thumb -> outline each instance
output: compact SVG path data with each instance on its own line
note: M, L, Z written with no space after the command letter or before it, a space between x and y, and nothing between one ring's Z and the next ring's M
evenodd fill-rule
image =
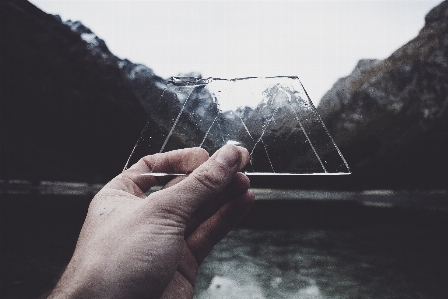
M235 176L237 172L243 169L249 160L249 152L244 148L229 144L223 147L218 151L204 163L183 180L175 185L150 195L150 197L157 194L158 200L164 202L163 206L172 205L177 211L182 213L186 221L194 210L205 202L211 200L219 194L225 191L227 187Z

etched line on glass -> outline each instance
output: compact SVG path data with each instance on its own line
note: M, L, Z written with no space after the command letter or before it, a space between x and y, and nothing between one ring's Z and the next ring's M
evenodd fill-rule
M321 159L311 141L300 119L299 112L294 109L293 108L290 102L289 102L292 112L293 110L296 115L296 118L305 136L313 151L322 167L325 173L327 173L328 172L323 163ZM303 89L303 86L302 87Z
M205 148L211 153L227 142L244 146L250 150L250 167L246 169L256 170L259 162L265 172L247 172L254 175L333 174L334 171L349 172L348 164L333 139L297 76L276 76L259 78L251 77L230 79L212 78L172 77L163 89L158 104L165 105L172 102L166 102L167 93L172 91L174 98L178 100L172 107L174 115L167 119L168 123L160 123L165 134L155 135L159 131L154 131L153 140L145 139L153 133L147 121L140 138L134 146L123 170L127 169L129 164L141 153L146 154L162 153L173 147L191 144ZM298 129L303 132L297 141L293 140L286 145L297 147L308 142L310 147L305 147L307 159L311 158L315 162L304 168L294 165L287 169L282 163L273 168L277 158L270 159L269 151L274 152L276 147L272 142L278 140L277 135L286 133L289 125L293 131ZM153 176L166 175L158 166L157 160L152 170ZM327 162L325 153L331 150L331 145L339 154L332 153L333 160ZM197 88L206 88L209 94L199 93L196 101ZM181 139L171 143L178 133ZM187 119L184 128L184 115ZM278 149L281 155L283 149ZM175 110L180 111L177 116ZM288 173L282 172L288 169Z
M248 129L242 118L238 115L238 116L242 123L246 131L251 139L251 140L255 142L255 141ZM252 158L252 154L251 152L249 162L253 169Z
M263 146L264 145L264 141L263 143L262 139L270 123L274 118L275 115L278 110L278 108L276 108L273 113L270 119L264 124L261 135L260 136L254 146L251 152L250 157L251 157L250 160L252 166L252 156L255 149L259 142L262 141ZM265 146L265 150L267 154L267 155L272 171L275 173L274 169L273 169L271 161L267 152L267 150Z
M310 98L306 90L301 82L299 78L296 79L299 81L299 82L307 97L309 103L312 107L313 112L319 120L321 125L322 125L327 135L330 139L332 141L333 145L336 149L339 155L347 169L348 172L351 173L349 166L342 154L342 153L336 144L329 132L322 119L314 105L310 99Z
M136 148L140 140L141 139L139 139L134 146L129 157L128 158L124 167L122 171L122 172L126 170L130 160L132 156L133 155ZM145 127L146 129L146 126Z
M263 138L261 141L265 150L266 154L268 158L269 163L273 172L275 173L275 171L272 164L270 157L268 153L266 145L263 140Z
M195 87L190 93L184 102L180 111L172 127L163 144L159 152L160 153L162 153L163 152L168 141L173 132L175 127L176 127L181 115L182 115L184 109L190 97L193 93L193 91L198 87ZM158 157L155 162L153 168L151 169L151 173L154 173L154 168L155 170L158 165L159 159L159 157ZM178 97L176 96L178 95L174 94L176 98Z
M208 129L200 145L200 147L202 147L206 139L206 138L214 124L219 115L219 113L214 119L211 125Z
M186 100L185 100L181 109L172 127L163 144L161 148L159 153L162 153L164 149L176 126L182 114L189 99L193 92L197 87L195 87L190 93ZM176 97L177 99L177 95L175 95Z
M246 131L252 140L255 141L251 134L250 133L246 125L240 116L238 116L242 123Z
M218 125L222 141L224 142L222 143L226 143L226 140L224 138L224 134L221 132L223 132L222 129L220 122L218 120ZM221 114L218 115L221 116Z
M149 123L149 121L147 121L140 135L140 137L137 141L132 150L130 155L129 156L123 169L124 172L128 167L129 162L135 151L140 142L143 138L143 135L146 131L148 127ZM167 86L165 86L159 98L159 102L163 97L164 96L166 89L167 91Z

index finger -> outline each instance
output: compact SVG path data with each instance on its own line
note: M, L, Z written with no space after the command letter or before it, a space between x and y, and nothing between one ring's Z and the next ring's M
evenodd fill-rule
M208 152L202 148L197 147L178 150L146 156L142 158L128 169L124 171L110 182L110 187L126 191L132 194L139 196L146 192L152 187L158 184L158 177L149 175L144 175L152 172L173 174L177 173L186 174L191 172L208 160L209 156Z

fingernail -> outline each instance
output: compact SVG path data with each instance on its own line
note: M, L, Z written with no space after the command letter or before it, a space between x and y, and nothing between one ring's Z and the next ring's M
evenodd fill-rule
M239 157L240 155L238 149L234 146L227 145L219 150L218 149L217 155L215 159L218 163L225 165L230 168L234 167L239 161Z

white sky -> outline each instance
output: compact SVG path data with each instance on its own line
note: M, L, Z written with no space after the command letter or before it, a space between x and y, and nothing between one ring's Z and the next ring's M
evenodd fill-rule
M47 13L58 14L65 20L79 20L105 41L111 51L120 58L127 58L133 62L144 64L153 69L156 74L165 78L182 73L196 71L207 77L233 78L237 77L295 75L299 76L312 100L317 104L326 91L330 89L337 79L350 73L359 59L366 58L382 59L416 36L424 24L424 15L442 0L337 1L140 1L30 0L38 7Z

